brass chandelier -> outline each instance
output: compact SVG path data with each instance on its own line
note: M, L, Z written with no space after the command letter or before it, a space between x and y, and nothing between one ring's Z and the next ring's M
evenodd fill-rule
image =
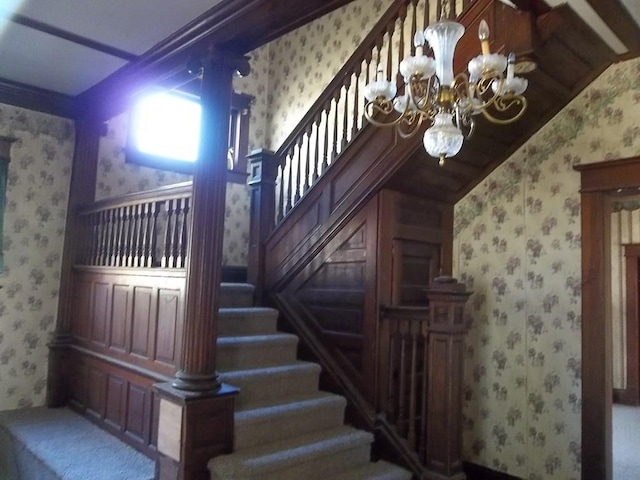
M508 124L520 118L526 110L527 102L523 94L528 84L527 80L514 75L515 57L513 53L508 56L489 52L489 28L485 20L481 21L478 34L482 53L471 60L468 65L468 75L465 71L454 76L453 62L456 45L465 32L464 26L457 22L444 18L449 11L449 0L442 5L441 20L416 33L414 37L415 55L409 55L400 62L398 69L404 81L400 94L395 82L380 78L382 71L378 71L374 81L365 86L365 116L371 124L382 127L396 127L400 136L407 138L416 134L425 121L429 126L423 135L424 146L428 154L438 159L441 166L445 164L445 159L456 155L461 149L464 139L473 133L475 126L475 117L481 114L494 124ZM423 54L428 44L435 58Z

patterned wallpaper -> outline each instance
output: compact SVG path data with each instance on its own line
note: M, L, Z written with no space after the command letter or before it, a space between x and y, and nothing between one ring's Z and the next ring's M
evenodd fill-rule
M281 144L325 88L382 14L392 2L391 0L357 0L309 24L276 40L269 45L269 82L268 99L269 109L268 120L269 130L266 140L267 149L277 150Z
M572 169L575 164L596 162L640 155L640 58L612 66L501 166L455 206L454 272L473 292L468 309L470 328L466 350L465 378L464 445L466 459L529 480L580 479L581 392L581 244L579 174Z
M8 175L6 212L4 226L5 271L0 277L0 381L0 410L44 404L48 350L46 345L53 330L57 311L59 281L68 194L74 144L74 130L72 122L52 116L0 104L0 135L17 138L12 147Z

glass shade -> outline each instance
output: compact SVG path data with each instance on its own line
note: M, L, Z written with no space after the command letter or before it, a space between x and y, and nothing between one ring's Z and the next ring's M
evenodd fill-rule
M405 83L408 83L411 76L415 74L419 75L423 78L430 78L435 72L435 60L432 58L425 55L421 55L419 56L408 56L402 60L399 66L399 70L404 79Z
M453 82L453 60L455 49L457 43L463 35L465 30L461 24L451 21L440 21L429 26L425 31L425 37L434 51L436 68L436 72L441 85L450 86Z
M374 101L380 97L381 97L387 100L394 98L397 92L397 88L395 84L385 80L377 80L367 84L364 88L364 94L365 98L369 101Z
M452 119L454 115L440 112L435 116L433 125L426 131L423 138L424 146L428 154L436 158L447 158L456 155L461 149L463 142L463 135L459 128L454 125Z

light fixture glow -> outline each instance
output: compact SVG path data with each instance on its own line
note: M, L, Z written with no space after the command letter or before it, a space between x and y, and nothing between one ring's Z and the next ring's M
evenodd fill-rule
M157 93L144 98L135 107L132 127L135 146L140 152L156 156L183 161L195 162L198 157L201 115L201 107L199 103L181 96L165 93Z

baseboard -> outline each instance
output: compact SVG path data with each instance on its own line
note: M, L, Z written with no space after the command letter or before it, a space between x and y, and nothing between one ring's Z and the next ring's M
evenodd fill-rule
M222 266L221 279L222 282L235 283L245 283L247 280L247 267L243 266Z
M523 480L518 477L513 476L505 473L496 471L484 466L468 462L463 462L463 470L467 476L467 480Z
M640 393L637 387L632 387L625 389L613 388L613 401L615 404L619 404L632 406L636 406L640 405Z

